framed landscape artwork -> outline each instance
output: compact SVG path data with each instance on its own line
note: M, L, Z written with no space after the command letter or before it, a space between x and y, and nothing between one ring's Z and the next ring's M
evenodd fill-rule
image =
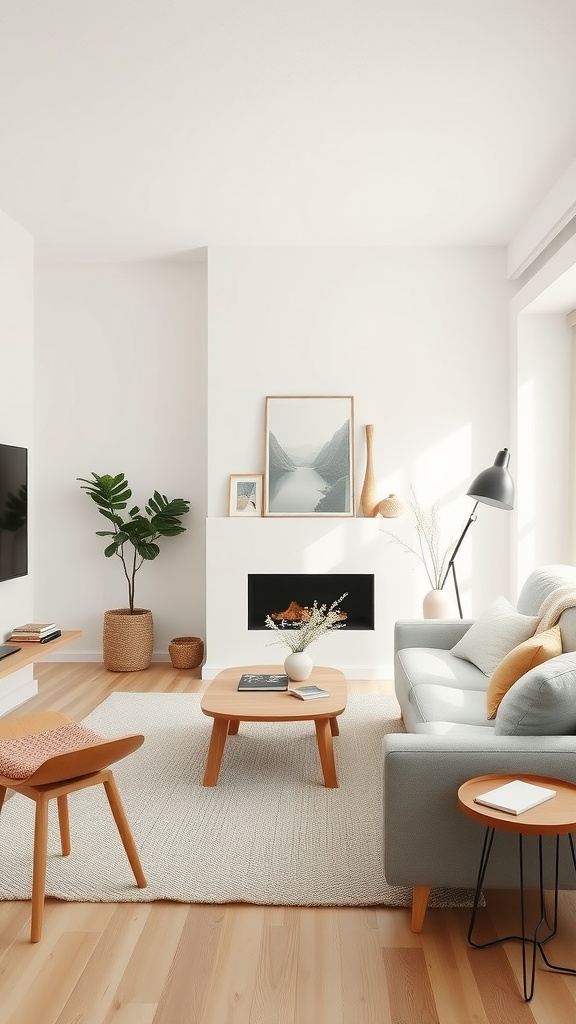
M248 517L261 517L262 511L263 474L249 475L231 474L230 479L229 510L229 516Z
M335 517L354 516L353 477L353 396L270 396L266 398L264 516L310 516Z

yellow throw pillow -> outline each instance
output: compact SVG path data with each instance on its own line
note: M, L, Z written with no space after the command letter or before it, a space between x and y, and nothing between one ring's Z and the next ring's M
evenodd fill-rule
M487 716L489 720L495 718L500 703L507 691L527 672L556 656L562 654L562 649L560 628L558 625L550 629L534 635L516 647L505 656L493 673L489 681L487 691Z

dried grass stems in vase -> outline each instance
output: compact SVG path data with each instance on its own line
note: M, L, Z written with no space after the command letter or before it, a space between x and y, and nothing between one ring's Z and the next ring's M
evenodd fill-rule
M290 648L292 653L301 653L312 643L317 640L328 631L341 628L345 625L347 614L339 606L347 595L347 591L329 606L325 604L319 605L315 599L311 608L298 607L301 614L298 619L280 617L267 615L265 621L266 627L276 631L279 635L270 643L280 643Z
M441 590L443 582L454 546L454 539L450 540L449 545L443 545L439 517L439 503L437 502L428 508L422 506L417 498L413 487L411 486L412 499L408 502L415 519L418 542L418 548L414 547L402 538L388 530L380 531L386 534L403 548L405 552L414 555L420 560L424 567L433 590Z

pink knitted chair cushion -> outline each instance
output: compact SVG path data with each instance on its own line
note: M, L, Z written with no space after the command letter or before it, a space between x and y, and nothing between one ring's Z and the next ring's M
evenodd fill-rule
M79 723L71 722L59 727L43 732L0 741L0 775L15 781L22 781L31 777L40 766L51 757L79 749L106 739Z

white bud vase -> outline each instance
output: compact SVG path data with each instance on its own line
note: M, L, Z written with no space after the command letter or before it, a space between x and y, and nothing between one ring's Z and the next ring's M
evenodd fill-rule
M313 661L306 651L300 652L293 652L288 655L284 662L284 669L290 680L300 682L305 681L311 674L313 667Z
M434 589L427 593L423 600L423 615L424 619L444 619L451 618L451 606L449 597L444 590L438 589Z

